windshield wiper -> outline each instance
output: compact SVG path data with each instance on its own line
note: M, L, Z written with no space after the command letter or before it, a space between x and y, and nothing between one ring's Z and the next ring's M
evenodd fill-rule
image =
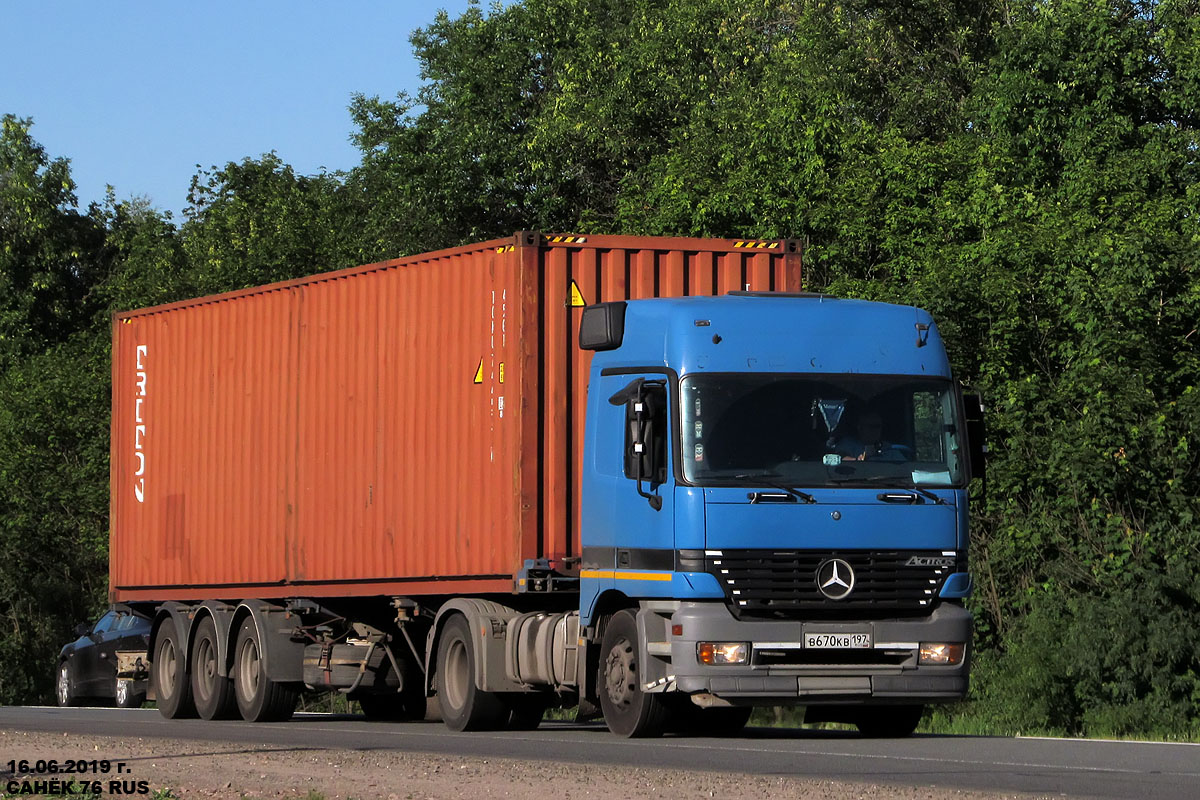
M867 484L892 483L898 488L913 491L931 500L936 504L946 504L945 500L936 494L913 483L907 485L894 479L895 476L878 475L856 478L852 477L834 480L839 483L862 483Z
M908 488L932 500L937 504L945 504L945 500L931 491L925 489L914 484L914 485L904 488Z
M769 473L765 474L740 474L733 476L735 480L741 481L744 486L764 485L787 493L806 503L813 504L818 501L811 494L775 481L770 479L782 477L777 474Z

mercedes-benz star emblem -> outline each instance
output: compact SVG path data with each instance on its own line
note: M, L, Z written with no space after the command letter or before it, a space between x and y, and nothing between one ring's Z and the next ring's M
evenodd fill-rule
M832 600L842 600L850 594L855 584L855 574L849 563L842 559L834 558L823 562L818 568L816 574L816 584L823 595Z

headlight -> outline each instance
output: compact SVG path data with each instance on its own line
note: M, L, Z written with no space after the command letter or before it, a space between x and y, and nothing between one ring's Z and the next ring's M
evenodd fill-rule
M732 665L748 663L749 649L748 643L742 642L698 642L697 647L697 653L700 663L708 665Z
M919 663L923 665L927 664L936 665L956 665L962 662L965 650L965 643L920 643Z

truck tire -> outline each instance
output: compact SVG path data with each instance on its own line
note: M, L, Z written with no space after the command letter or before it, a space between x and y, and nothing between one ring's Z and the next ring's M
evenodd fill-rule
M235 718L237 709L230 678L219 674L218 641L215 623L211 617L205 617L199 624L192 647L191 668L193 698L199 716L206 720Z
M882 706L862 709L856 717L855 723L861 735L867 738L901 738L910 736L917 728L924 710L920 704L911 706Z
M262 656L263 646L252 617L246 617L242 622L236 639L234 669L234 693L239 711L243 719L250 722L283 721L290 719L294 712L297 700L296 691L266 677Z
M74 685L69 664L65 660L58 666L56 685L56 696L58 707L71 707L79 705L80 701L75 694Z
M158 631L151 668L151 678L155 691L157 706L163 717L170 719L196 717L189 677L185 669L184 648L173 618L164 619Z
M436 678L437 692L444 723L453 731L482 730L496 730L505 726L509 719L510 710L499 694L478 689L475 680L475 647L466 618L460 614L454 614L446 623L439 641Z
M638 639L636 619L633 612L626 610L614 614L604 625L596 685L605 722L612 733L627 738L644 738L661 736L670 721L670 709L661 694L644 693L641 688L641 672L638 660Z

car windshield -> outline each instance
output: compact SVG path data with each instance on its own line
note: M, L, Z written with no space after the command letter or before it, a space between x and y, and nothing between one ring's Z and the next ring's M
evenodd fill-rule
M873 485L910 486L960 486L965 480L963 442L953 387L950 380L904 376L758 374L725 374L690 375L681 381L682 460L685 479L696 485L738 485L761 480L792 486Z

